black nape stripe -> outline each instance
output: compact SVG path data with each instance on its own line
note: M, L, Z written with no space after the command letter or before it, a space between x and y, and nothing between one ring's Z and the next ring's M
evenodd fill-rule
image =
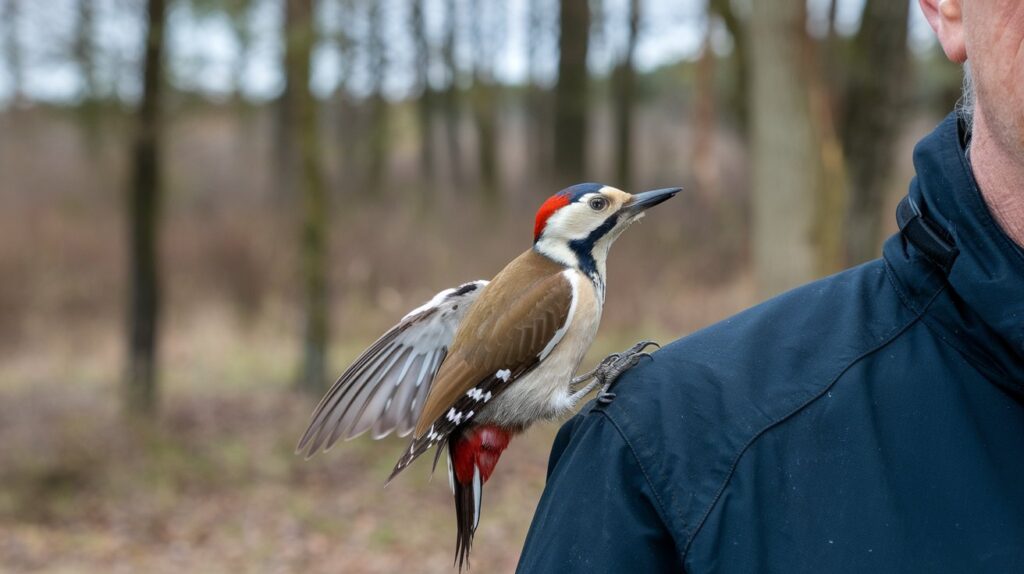
M570 247L577 257L580 270L590 277L594 277L598 275L596 264L592 251L595 244L610 231L614 228L618 221L619 213L616 213L611 216L600 226L594 229L586 238L569 241Z
M477 289L478 285L475 283L467 283L460 286L455 292L450 295L450 297L456 297L464 295Z

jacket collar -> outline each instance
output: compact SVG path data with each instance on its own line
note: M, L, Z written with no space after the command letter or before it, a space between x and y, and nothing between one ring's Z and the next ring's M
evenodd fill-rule
M959 253L947 270L933 262L902 233L896 234L885 243L884 256L907 303L933 327L939 329L941 337L994 379L1019 391L1024 390L1024 252L1000 227L985 204L966 157L964 131L955 113L949 115L932 133L919 142L914 151L915 178L911 181L909 194L925 218L949 235Z

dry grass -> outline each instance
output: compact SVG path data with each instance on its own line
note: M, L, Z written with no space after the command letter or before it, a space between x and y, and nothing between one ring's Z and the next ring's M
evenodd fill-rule
M230 307L210 306L173 319L164 346L163 410L161 416L148 424L132 423L119 416L116 384L119 346L115 328L51 333L52 347L18 352L0 366L0 546L0 570L62 572L391 572L411 569L418 572L451 572L454 529L450 496L444 475L429 481L429 463L421 463L385 490L382 483L404 443L397 438L378 442L362 439L339 445L329 453L306 462L293 454L294 443L305 426L311 402L287 391L294 344L275 327L288 321L265 319L243 328ZM474 572L512 571L544 481L547 452L556 426L546 424L517 439L501 461L501 470L488 485L486 508L473 558ZM332 352L333 364L343 366L372 335L368 332L338 341ZM732 286L708 295L719 306L741 306L747 294L743 287ZM589 360L633 341L635 334L605 334Z
M450 572L451 544L450 503L445 480L428 481L424 465L384 491L382 481L401 443L357 440L306 463L291 452L308 410L307 402L265 387L242 394L219 393L195 397L169 396L164 414L154 426L125 425L107 399L76 388L58 402L38 391L5 396L0 506L0 565L5 571L248 572L393 572L413 564L418 572ZM520 441L503 462L508 477L489 485L487 522L481 527L479 551L475 558L480 571L510 571L519 549L506 541L522 540L532 507L543 485L545 430L540 430Z

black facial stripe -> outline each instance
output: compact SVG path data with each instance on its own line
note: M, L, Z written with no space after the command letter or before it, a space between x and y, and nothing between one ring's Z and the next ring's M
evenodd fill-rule
M576 255L579 262L579 268L587 275L592 277L597 275L596 261L593 256L592 251L595 244L599 240L615 227L618 221L619 213L615 213L608 218L602 225L593 230L586 238L569 241L569 246Z

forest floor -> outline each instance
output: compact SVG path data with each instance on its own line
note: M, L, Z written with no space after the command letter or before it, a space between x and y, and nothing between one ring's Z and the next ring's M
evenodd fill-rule
M96 343L84 363L68 369L73 356L18 357L0 367L0 519L0 572L343 572L348 573L453 572L454 525L452 503L443 467L431 480L429 460L419 463L385 489L384 482L405 441L394 437L376 442L362 436L306 461L292 451L311 411L312 399L287 391L287 381L264 369L262 361L273 361L281 342L252 335L240 343L212 344L222 339L214 320L205 326L172 334L160 416L149 422L130 422L120 413L115 373L106 372L117 354L115 337ZM501 459L500 470L487 485L485 509L472 558L473 572L512 572L544 484L548 452L557 424L541 424L517 439ZM588 358L588 363L631 342L605 335ZM233 374L210 377L201 371L216 358L220 365L235 362ZM350 357L356 351L342 348L336 354ZM649 334L665 342L671 335Z
M7 390L0 401L0 432L4 438L0 457L0 571L9 572L450 572L455 532L445 470L430 481L428 460L385 489L383 482L404 444L398 439L375 442L360 438L306 462L292 451L310 410L310 400L272 389L214 389L195 394L167 393L162 414L152 427L123 422L107 392L68 383L68 388ZM511 572L544 481L546 456L554 426L528 432L502 459L502 475L487 485L486 512L472 559L476 572Z

